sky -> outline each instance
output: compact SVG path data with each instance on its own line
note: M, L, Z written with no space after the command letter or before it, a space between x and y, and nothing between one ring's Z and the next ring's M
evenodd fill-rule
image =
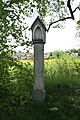
M78 47L78 41L76 37L75 38L76 30L76 25L74 21L70 20L68 21L67 21L64 29L52 28L50 29L49 33L47 33L46 37L46 41L45 45L44 49L45 47L44 51L47 52L53 52L55 50L63 50L63 51L75 48L76 50Z
M80 46L79 47L80 43L79 39L80 39L80 38L77 38L76 37L76 31L77 33L76 29L76 25L75 21L68 19L70 20L66 20L65 28L64 29L52 28L50 30L48 34L47 32L46 42L44 51L47 52L51 52L55 50L63 50L66 51L64 50L74 49L72 48L78 49ZM74 15L75 17L76 22L78 20L80 20L80 11L77 10ZM75 8L80 2L80 0L74 0L74 4L73 9L75 9Z
M63 51L75 48L76 49L80 48L79 47L79 43L80 41L77 41L79 40L75 37L76 33L76 25L75 21L74 21L70 19L68 20L66 20L65 28L63 29L57 28L53 28L51 27L49 31L46 35L46 42L44 46L44 51L45 53L50 52L52 52L56 50L63 50ZM75 15L76 20L79 20L80 18L80 14L79 14L80 12L78 11L76 11L74 15ZM29 21L30 25L31 25L37 16L38 15L34 15L34 16L31 20L29 19L30 20L26 19ZM77 6L77 3L79 3L79 0L74 0L74 2ZM19 47L16 49L17 51L21 50L21 47ZM30 52L35 52L32 50L30 50ZM76 7L74 6L73 6L74 8Z
M50 52L52 52L56 50L60 50L64 51L69 50L75 48L75 49L79 49L79 44L80 44L77 38L76 37L76 31L77 33L76 29L76 25L75 21L71 20L67 20L65 26L65 28L63 29L57 28L53 28L51 27L48 33L46 31L46 43L44 45L44 51L45 53ZM22 49L23 48L19 47L16 49L17 53L20 49L22 52ZM31 51L30 49L30 52L34 52L33 48Z
M79 47L80 43L80 41L78 41L78 39L76 37L76 31L77 33L76 28L76 23L72 20L67 20L65 26L65 28L63 29L57 28L53 28L51 27L49 31L50 32L46 32L46 43L44 45L44 51L45 53L50 52L52 52L56 50L60 50L64 51L69 50L75 48L75 49L79 49L80 45ZM22 48L23 47L19 47L15 50L18 52L19 51L23 51ZM29 51L33 53L35 51L32 49ZM31 39L33 38L31 36L33 35L30 34Z

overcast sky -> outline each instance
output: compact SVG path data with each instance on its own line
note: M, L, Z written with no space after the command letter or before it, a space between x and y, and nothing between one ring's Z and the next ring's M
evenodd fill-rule
M44 46L44 50L45 54L47 52L53 52L55 50L65 50L74 49L72 48L78 49L79 47L79 43L75 36L76 32L76 25L75 21L68 19L70 20L66 20L66 24L64 29L54 28L50 28L49 32L46 34L46 42ZM36 19L37 15L35 14L33 15L34 17L30 19L27 19L30 24L31 27L32 22ZM80 19L80 14L79 14L80 12L78 11L76 11L74 15L75 15L75 19L78 20ZM74 2L76 5L72 7L74 7L74 9L78 3L79 5L80 0L74 0ZM21 50L21 47L19 47L18 46L17 51ZM30 51L33 52L33 50Z
M66 25L64 29L52 28L50 29L49 33L47 33L46 41L45 48L45 52L50 52L56 50L68 50L74 48L78 48L78 41L75 36L76 32L76 26L75 22L74 22L71 20L70 20L66 22Z
M72 48L78 49L79 48L79 44L80 40L79 42L78 39L76 37L76 25L75 21L71 20L67 20L66 24L64 29L56 28L50 28L49 32L47 33L46 34L46 42L44 46L44 50L45 54L47 52L53 52L55 50L63 50L66 51L64 50L74 49ZM19 47L16 49L17 51L22 50L21 47ZM33 52L33 50L32 50L29 52Z

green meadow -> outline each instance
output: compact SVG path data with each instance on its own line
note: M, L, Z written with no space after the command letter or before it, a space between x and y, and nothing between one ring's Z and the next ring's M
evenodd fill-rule
M2 108L0 112L1 114L1 120L45 120L79 120L80 118L80 58L76 59L69 56L65 56L60 58L47 60L44 61L44 80L46 93L46 97L44 103L33 103L32 98L33 87L35 75L34 74L33 61L29 60L18 61L17 66L15 64L14 67L9 68L9 77L10 81L8 81L7 86L8 90L3 90L3 92L4 96L2 97L0 101L1 103L1 108Z

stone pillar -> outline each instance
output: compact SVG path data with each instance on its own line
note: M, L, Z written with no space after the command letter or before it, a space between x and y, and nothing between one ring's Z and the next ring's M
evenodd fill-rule
M35 77L34 86L33 97L33 101L36 102L43 102L45 98L45 94L44 83L44 43L37 43L35 44L34 45L34 65Z
M33 23L31 27L32 33L32 39L34 46L34 64L35 78L34 84L33 97L33 101L36 102L43 102L45 98L45 94L44 83L44 45L46 42L46 32L47 30L45 26L42 21L41 21L39 17L37 17L35 21Z

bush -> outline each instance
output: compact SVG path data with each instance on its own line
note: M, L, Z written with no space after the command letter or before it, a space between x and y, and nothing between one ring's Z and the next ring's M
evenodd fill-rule
M51 84L54 85L52 84L56 85L56 84L58 85L59 84L63 86L65 83L66 85L72 87L70 86L75 86L75 84L78 84L79 87L80 80L79 82L80 72L80 63L75 59L74 59L71 57L67 55L62 56L60 59L53 59L53 62L52 60L50 64L50 62L45 64L45 81L47 85L47 81L49 85L49 82L51 86Z
M23 109L25 105L27 105L29 101L30 102L32 94L33 85L33 81L34 77L33 70L32 66L28 63L29 64L24 64L20 62L16 61L9 56L9 55L4 53L0 54L0 105L2 116L6 117L5 116L4 114L7 113L9 114L14 111L18 109Z

